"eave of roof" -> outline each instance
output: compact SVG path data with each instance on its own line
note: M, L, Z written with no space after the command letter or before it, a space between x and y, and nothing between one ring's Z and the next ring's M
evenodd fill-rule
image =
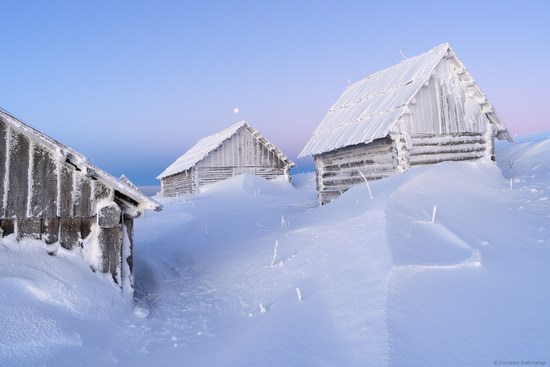
M88 175L101 182L107 186L129 197L138 203L137 210L152 210L159 211L162 209L162 205L147 196L137 189L117 179L111 175L90 163L86 157L72 148L66 146L56 140L26 124L7 111L0 107L0 115L1 121L17 131L55 151L59 157L69 161Z

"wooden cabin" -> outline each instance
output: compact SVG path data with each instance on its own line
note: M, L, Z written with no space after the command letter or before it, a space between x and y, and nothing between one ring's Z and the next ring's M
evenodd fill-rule
M447 161L494 159L494 138L512 140L510 135L487 98L448 44L443 44L423 54L407 59L396 65L375 73L360 81L349 86L330 109L302 151L300 157L313 156L316 165L317 185L320 202L324 204L337 197L354 185L369 180L381 179L407 170L412 167Z
M84 156L27 125L0 108L0 236L15 235L17 239L30 238L44 240L49 255L55 255L59 245L67 249L82 248L82 254L90 263L92 270L112 274L114 281L126 290L132 291L133 237L133 220L145 210L160 210L161 206L124 181L120 181L89 163Z
M284 177L290 181L290 175L289 171L295 164L273 145L259 134L260 133L246 122L242 121L231 126L217 133L201 139L188 151L167 168L156 178L161 180L161 197L172 197L185 194L198 194L205 185L217 182L238 175L247 173L257 175L269 179Z

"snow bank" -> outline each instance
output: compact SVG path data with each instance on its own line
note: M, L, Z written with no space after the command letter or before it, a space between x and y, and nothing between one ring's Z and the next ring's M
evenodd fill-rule
M13 237L0 241L0 365L58 364L137 366L145 365L222 366L264 365L269 366L475 366L494 365L494 361L550 361L550 318L546 309L550 301L550 253L548 140L538 137L497 148L498 167L489 162L453 162L420 168L370 184L371 200L367 186L359 184L326 206L317 206L314 175L295 176L292 185L245 175L217 183L198 196L163 201L164 212L146 214L135 223L136 254L135 263L136 305L132 313L119 291L108 279L92 273L77 253L60 249L57 256L47 256L41 244L30 240L16 243ZM438 208L433 223L434 205Z
M76 358L86 355L99 361L106 360L88 349L87 353L82 353L81 349L84 344L93 344L95 349L104 345L104 338L118 327L120 318L127 313L130 307L120 295L120 291L107 275L94 274L78 250L69 251L60 247L54 256L49 256L45 243L35 240L26 240L16 241L15 236L11 235L0 240L0 319L0 366L59 365L63 360L75 362Z

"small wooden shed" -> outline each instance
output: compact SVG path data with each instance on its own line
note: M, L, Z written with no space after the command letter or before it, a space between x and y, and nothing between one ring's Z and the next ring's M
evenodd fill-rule
M299 156L313 156L316 164L317 184L320 202L324 204L339 196L353 185L369 180L379 179L405 171L414 166L432 164L444 161L475 160L485 158L494 160L494 138L512 140L510 135L491 104L448 44L443 44L421 55L407 59L396 65L373 74L347 88L328 112L302 151Z
M28 237L45 241L48 252L53 255L59 246L69 249L80 247L83 255L90 263L92 270L112 274L114 281L126 290L132 291L133 249L133 220L145 210L161 210L161 205L142 194L135 186L119 180L89 163L84 156L27 125L6 111L0 108L0 236L16 235L17 239Z
M197 194L204 185L214 183L238 175L247 173L257 175L269 179L284 177L290 181L289 169L296 165L277 148L263 137L258 131L243 120L217 133L201 139L188 151L167 168L156 178L161 180L161 197L172 197L184 194Z

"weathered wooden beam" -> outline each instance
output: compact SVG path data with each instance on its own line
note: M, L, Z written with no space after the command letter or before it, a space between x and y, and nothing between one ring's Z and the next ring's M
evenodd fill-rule
M41 219L29 218L16 218L17 224L17 239L26 238L41 239L42 227Z
M101 255L100 267L99 271L106 273L109 272L117 284L120 284L121 266L121 258L122 234L121 225L110 228L99 228L98 235L98 239Z
M445 153L437 155L415 155L411 156L411 165L433 164L445 161L452 161L475 160L483 157L485 152L483 151L481 152L465 152L461 154L451 153Z
M83 218L81 219L80 238L83 240L87 238L90 234L91 233L93 224L98 220L94 217L90 217L92 218Z
M428 145L414 146L409 150L411 156L418 155L425 155L447 153L454 153L459 154L463 152L473 152L482 151L486 149L486 144L474 143L470 143L468 144L439 145Z
M115 202L111 202L111 204L101 206L97 210L97 222L100 228L111 228L117 226L121 221L121 211L119 206Z
M30 141L25 135L11 130L9 138L10 140L8 191L5 216L19 218L27 218L28 179L29 163L29 155Z
M58 242L59 240L60 218L47 218L42 220L42 237L47 244L52 244Z
M0 218L3 218L5 213L4 208L5 205L4 200L4 189L5 189L4 185L6 174L6 169L7 147L7 139L6 141L7 134L7 130L6 125L2 122L0 122Z
M75 247L80 245L80 236L81 224L82 218L61 218L60 220L59 243L65 248L69 250Z
M93 215L91 205L91 187L90 178L86 177L82 172L75 171L74 174L76 175L75 179L75 183L73 188L74 192L73 196L74 200L74 217L89 217Z
M29 215L34 218L52 218L57 216L57 193L58 179L56 169L56 162L48 150L38 144L33 144L33 148L31 154L33 155L31 171L33 176L32 181Z
M59 200L58 207L58 216L65 218L73 217L74 213L73 207L74 207L73 203L74 181L73 175L75 171L74 167L64 162L58 162L58 188L59 192L58 199Z
M0 235L1 237L5 237L15 233L15 221L12 219L0 219Z

